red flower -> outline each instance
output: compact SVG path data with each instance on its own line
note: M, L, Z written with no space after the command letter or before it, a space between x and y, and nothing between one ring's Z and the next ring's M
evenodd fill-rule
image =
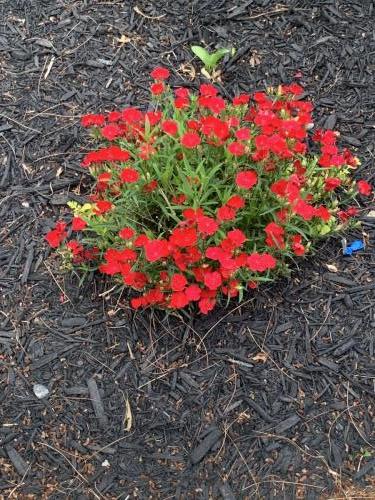
M302 244L302 236L300 235L294 235L292 239L292 248L295 255L300 256L304 255L305 251L305 247Z
M142 296L138 297L135 297L131 299L130 303L132 308L135 309L139 309L140 307L144 307L148 304L147 303L146 299Z
M203 298L199 301L198 305L201 313L206 314L212 310L214 309L216 301L214 298Z
M153 289L151 289L146 293L144 294L144 298L145 298L148 304L155 304L164 302L164 295L162 291L157 287Z
M110 172L104 172L100 174L99 174L97 179L98 179L99 182L104 183L108 183L112 176Z
M180 194L172 197L172 202L177 205L181 205L184 204L187 198L186 197L184 194Z
M148 240L144 245L146 260L149 262L155 262L161 259L169 256L170 252L169 245L166 240Z
M176 121L172 120L167 120L163 122L162 121L161 126L162 130L166 133L173 136L177 134L178 130L178 125Z
M197 301L200 299L201 295L201 290L199 286L195 284L191 284L193 285L189 285L185 290L185 294L189 301Z
M198 102L201 107L207 108L214 114L218 114L222 112L225 108L226 105L225 100L220 97L213 97L201 96L198 98Z
M244 233L239 229L236 229L232 230L227 233L227 237L231 240L236 247L240 247L247 239Z
M209 84L201 84L199 90L201 95L204 96L209 97L213 97L217 95L218 91L213 85Z
M112 140L116 138L121 136L123 133L123 131L118 125L114 124L110 124L108 125L107 125L101 129L101 133L103 137L109 140Z
M122 112L122 119L125 123L129 124L133 124L142 120L143 116L142 112L136 108L131 107L123 109Z
M286 209L281 209L277 211L275 215L277 215L276 216L280 222L286 222L288 215L288 210Z
M195 120L187 120L186 122L187 128L198 131L200 129L201 125L199 121Z
M135 236L135 231L131 228L130 227L126 227L126 228L121 229L118 234L119 234L119 237L126 240L133 238L134 234Z
M203 134L209 137L211 137L215 140L215 144L220 144L229 137L229 127L227 123L214 116L210 115L211 116L207 116L201 117L200 123L200 127Z
M240 140L249 140L251 136L251 132L250 129L246 128L240 128L242 129L238 129L235 133L236 138Z
M293 163L294 170L297 175L298 176L302 176L305 174L306 170L306 169L302 164L300 160L295 160Z
M250 99L250 95L248 94L242 94L233 98L232 102L234 106L247 105Z
M158 80L163 80L167 79L170 75L170 74L169 70L163 67L156 67L151 71L150 75L153 79Z
M72 252L73 256L79 256L83 250L83 246L80 244L75 240L70 240L66 245L67 249L68 247Z
M280 226L277 224L273 222L271 222L265 227L265 231L267 235L266 241L266 245L273 247L280 248L284 248L285 244L283 237L284 235L284 229Z
M355 207L350 207L345 211L341 210L338 212L338 216L342 222L346 222L348 220L352 217L355 217L358 213L358 209Z
M112 209L113 208L113 204L110 202L106 200L98 200L96 203L96 208L94 209L94 213L98 215L100 215L106 213Z
M184 210L183 210L182 214L183 214L184 219L190 222L190 223L195 222L196 222L198 218L203 216L204 214L203 210L199 208L195 210L192 208L188 208Z
M45 236L45 238L49 245L53 248L57 248L65 238L68 234L65 230L66 228L66 224L62 222L58 221L60 222L57 222L55 228L47 233Z
M199 232L203 233L205 235L211 235L215 234L218 229L219 226L217 222L213 219L207 216L204 216L204 215L197 218L197 224Z
M109 113L107 118L109 122L118 122L122 117L122 113L118 111L113 111Z
M185 307L189 302L189 300L184 292L173 292L171 296L169 304L169 307L173 308L178 309Z
M189 107L190 102L188 97L176 97L174 101L174 105L176 109L181 109Z
M100 150L101 156L103 157L104 161L119 161L124 162L130 159L130 154L128 151L124 150L117 146L110 146L110 147Z
M289 179L281 179L275 182L271 185L270 190L275 194L281 197L287 198L289 202L292 202L299 198L300 192L300 187L298 179L293 178L296 176L294 175Z
M222 292L228 296L232 298L238 296L239 290L239 288L241 288L240 282L237 280L231 280L228 284L228 286L223 286L222 288Z
M145 113L145 120L146 122L146 118L152 126L156 125L160 120L162 116L162 112L158 111L149 111Z
M193 132L187 132L182 136L181 141L182 145L187 148L191 149L197 147L201 142L201 140L198 134Z
M238 127L240 125L240 121L238 117L234 116L229 116L226 121L229 127L234 128Z
M120 176L120 178L123 182L128 183L133 183L138 181L139 179L139 173L135 169L129 168L125 168L121 171Z
M217 290L220 286L222 283L222 277L219 272L215 271L211 272L206 272L204 275L204 283L210 291L211 290Z
M184 248L194 246L198 243L197 242L198 238L196 230L193 228L177 228L173 230L173 231L169 239L169 241L172 245L180 248Z
M260 254L258 253L253 253L248 256L247 261L247 265L251 271L259 272L263 272L269 269L275 268L277 263L276 259L271 255L267 253Z
M224 205L217 210L217 216L219 221L233 220L236 216L236 210L226 205Z
M335 190L337 187L341 185L341 180L338 178L334 178L328 177L325 181L325 186L324 188L327 192Z
M219 247L208 247L205 254L207 258L214 260L220 260L222 257L224 253L223 249Z
M84 252L84 259L88 261L94 260L94 259L98 257L99 253L99 248L94 246L95 247L85 249Z
M233 142L228 145L228 148L227 148L230 153L235 156L242 156L245 152L245 147L242 143L238 142Z
M302 94L304 89L299 85L297 83L293 83L289 85L283 85L282 87L283 93L287 94L300 95Z
M117 146L109 146L111 147L101 149L97 151L93 151L86 154L82 162L82 166L89 166L93 163L98 163L118 161L123 162L127 161L130 157L130 152L123 150Z
M153 156L156 152L155 148L150 144L146 143L145 143L141 145L139 149L139 157L143 160L149 160L151 156Z
M82 116L81 120L81 124L83 127L98 126L102 126L105 122L105 118L103 115L97 114L90 114Z
M150 87L151 93L154 95L159 95L163 93L165 89L164 84L161 82L156 82L158 83L153 83Z
M180 87L180 88L175 89L175 95L180 98L188 98L190 94L190 90L189 89L184 87Z
M234 195L227 201L226 205L232 208L237 209L243 208L245 205L245 201L242 197L238 195Z
M182 291L184 290L187 284L187 281L184 275L180 274L174 274L171 279L171 288L172 290L177 292Z
M141 234L135 239L134 244L135 247L144 247L147 242L149 241L148 237L144 234Z
M310 220L315 216L316 212L315 208L302 199L298 199L293 205L293 211L297 214L301 216L304 220Z
M153 180L143 186L142 190L147 193L153 192L158 186L158 182L155 180Z
M372 192L372 185L367 182L363 180L359 180L357 183L357 186L359 193L365 196L370 196Z
M238 187L245 189L251 189L257 182L257 174L256 172L252 170L247 170L249 171L245 171L239 172L236 176L236 183Z
M143 289L148 282L148 278L144 273L140 272L131 272L125 271L127 272L122 272L123 280L126 285L131 286L137 289Z
M106 262L99 266L99 271L106 274L112 275L120 273L124 276L130 273L131 267L130 263L132 263L136 260L137 256L136 252L130 249L118 250L113 248L109 248L104 255Z
M315 209L315 217L319 217L324 221L326 222L330 220L331 216L331 215L329 211L326 207L322 206L321 206Z
M73 217L72 222L72 230L75 231L80 231L84 229L87 225L87 222L81 218L79 217Z

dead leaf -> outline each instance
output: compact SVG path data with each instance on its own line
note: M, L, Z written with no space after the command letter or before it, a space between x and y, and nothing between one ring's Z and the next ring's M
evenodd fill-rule
M338 272L338 268L333 264L326 264L327 269L331 272L336 273Z
M366 217L373 218L375 218L375 210L371 210L367 215Z
M254 67L260 64L261 62L261 61L259 53L255 50L254 50L251 55L249 62L251 67Z
M190 64L186 63L185 64L181 64L178 69L178 71L188 76L192 80L194 80L196 76L196 72L194 67Z
M128 432L130 431L132 426L133 420L131 409L128 397L125 397L125 411L123 423L125 431Z
M221 77L221 73L222 74L220 69L216 70L211 74L211 76L213 82L217 82L222 83Z
M125 44L130 42L131 40L132 39L127 36L123 34L122 36L121 34L121 37L115 39L121 44Z
M264 363L268 360L269 354L263 351L258 353L250 359L252 359L254 361L259 362L257 361Z
M135 358L130 345L128 341L127 340L127 345L129 353L130 359L134 360Z
M208 71L204 68L201 68L201 74L204 76L209 80L211 80L212 77L211 76Z

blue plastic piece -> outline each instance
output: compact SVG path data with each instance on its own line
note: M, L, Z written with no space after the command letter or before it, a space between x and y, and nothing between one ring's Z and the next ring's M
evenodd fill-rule
M344 252L344 255L349 256L353 254L353 252L360 251L358 250L362 250L365 248L363 242L360 240L355 240L355 241L345 248L343 254Z

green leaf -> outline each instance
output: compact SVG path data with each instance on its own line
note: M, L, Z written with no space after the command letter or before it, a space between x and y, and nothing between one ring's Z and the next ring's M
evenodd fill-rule
M225 48L218 49L218 50L210 54L207 50L200 46L192 46L191 49L194 54L202 61L206 69L210 71L214 70L214 69L218 63L226 54L230 52L230 50Z
M320 235L324 235L328 234L332 231L332 227L328 224L323 224L320 229L319 232Z
M210 55L207 50L200 46L192 46L191 49L194 54L202 61L205 66L208 66L210 61Z
M226 54L230 52L229 49L223 48L216 51L216 52L210 55L210 65L212 69L214 69L218 63Z

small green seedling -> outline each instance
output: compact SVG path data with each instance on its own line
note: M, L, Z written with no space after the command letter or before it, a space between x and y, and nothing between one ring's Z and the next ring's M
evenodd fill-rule
M204 48L200 46L192 46L191 49L194 54L201 60L204 65L204 69L209 73L214 71L217 65L222 58L228 53L233 52L228 49L224 48L219 49L211 54Z

